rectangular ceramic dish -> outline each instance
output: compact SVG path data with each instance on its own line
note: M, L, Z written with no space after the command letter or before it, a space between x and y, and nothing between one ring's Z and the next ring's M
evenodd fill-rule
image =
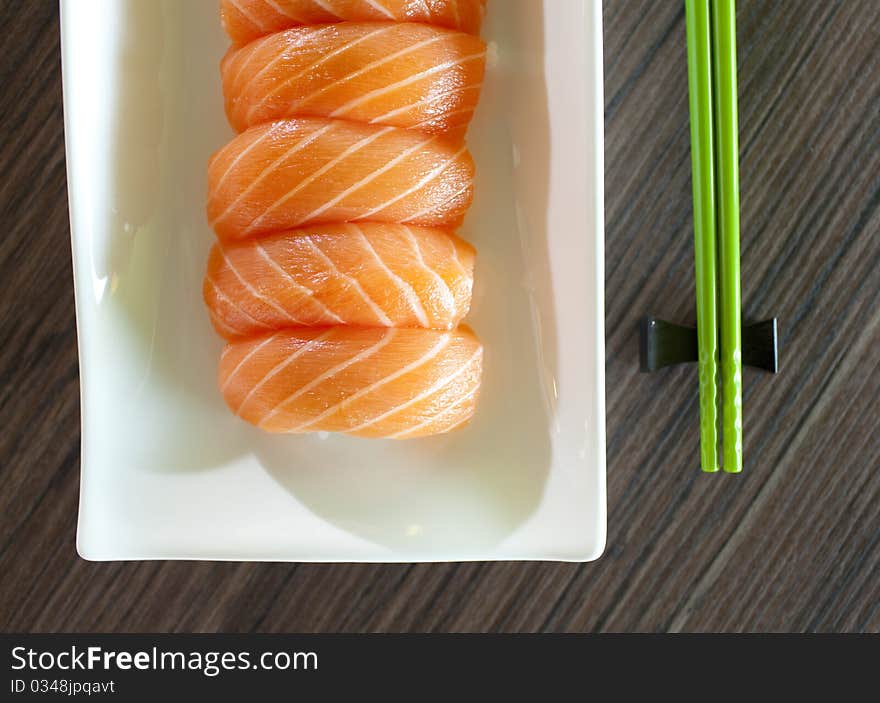
M91 560L161 559L389 562L518 559L591 560L605 547L605 511L602 30L600 0L492 0L483 34L492 47L485 88L468 140L478 169L475 203L461 232L478 250L475 298L469 321L485 343L485 378L477 416L468 428L445 437L401 442L367 440L338 436L268 436L229 414L216 388L216 363L222 344L212 331L199 292L212 235L204 215L207 158L232 135L223 114L218 64L226 47L215 0L62 0L64 103L82 390L82 469L78 541L79 554Z

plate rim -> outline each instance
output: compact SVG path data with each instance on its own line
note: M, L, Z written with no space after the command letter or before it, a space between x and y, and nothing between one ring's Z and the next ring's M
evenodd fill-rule
M594 159L587 159L587 168L594 186L590 195L594 200L592 217L595 234L593 241L594 276L597 282L592 313L596 322L593 332L596 342L595 367L591 370L598 390L595 394L596 442L595 490L597 499L594 532L583 544L567 553L555 553L546 547L535 555L507 555L502 551L486 556L440 555L436 557L414 559L406 555L390 555L386 558L263 558L250 555L228 556L141 554L130 556L103 555L88 544L83 528L85 513L84 498L89 483L88 470L91 440L87 419L92 402L90 397L87 366L83 361L89 354L90 313L86 312L83 269L85 256L78 254L78 244L82 246L82 236L77 236L75 225L79 203L74 194L73 177L78 159L71 135L73 131L68 107L69 95L69 44L64 40L69 31L68 7L73 0L59 0L61 56L66 168L79 373L80 415L80 483L76 543L77 552L82 559L95 562L116 561L212 561L268 563L365 563L384 564L407 563L489 562L502 561L522 562L541 561L580 563L597 560L604 553L607 540L607 468L605 380L604 239L604 85L602 0L584 0L584 19L589 25L585 35L590 53L583 80L592 80L592 90L588 91L587 117L593 127L589 131L587 148L594 151Z

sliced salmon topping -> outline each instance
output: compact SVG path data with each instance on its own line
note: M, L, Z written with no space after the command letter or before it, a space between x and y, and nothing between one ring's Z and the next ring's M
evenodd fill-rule
M474 413L482 367L482 346L466 327L447 332L415 329L363 329L341 326L328 328L289 329L229 344L220 360L219 383L229 408L245 420L270 432L299 433L313 431L343 432L366 437L408 438L443 433L466 423Z
M210 159L208 218L219 238L234 239L329 222L372 221L451 227L459 225L473 197L473 161L462 139L425 134L393 127L362 124L343 120L296 118L254 127L239 135Z
M221 19L226 32L235 43L244 44L257 38L295 26L349 21L358 22L373 22L388 21L425 23L478 35L485 12L485 0L221 0Z
M227 117L238 132L257 124L293 116L330 117L423 130L428 133L463 133L474 111L482 86L486 51L485 43L473 35L411 23L345 23L312 27L300 27L274 34L241 48L232 48L221 64Z
M465 316L470 306L475 252L470 245L445 230L378 223L319 225L252 240L216 244L210 253L203 294L217 332L228 339L250 336L272 329L294 326L327 326L338 324L365 326L452 329Z

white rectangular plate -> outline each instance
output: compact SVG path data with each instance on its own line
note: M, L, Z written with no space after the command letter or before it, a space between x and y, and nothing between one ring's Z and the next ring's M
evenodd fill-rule
M207 157L232 136L223 114L218 64L226 47L215 0L62 0L64 103L82 390L82 471L77 549L87 560L200 559L381 562L520 559L591 560L602 554L605 536L603 188L601 11L599 0L491 0L484 35L492 47L484 93L468 139L478 170L476 199L461 234L478 248L475 297L469 322L485 343L485 377L477 415L468 428L439 438L398 442L319 435L282 437L263 434L230 415L215 386L216 364L221 348L201 303L201 280L212 236L204 215Z

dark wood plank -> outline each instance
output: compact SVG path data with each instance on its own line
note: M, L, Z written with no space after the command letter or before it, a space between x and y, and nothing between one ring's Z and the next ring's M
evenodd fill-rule
M754 319L777 314L782 324L782 373L777 377L746 373L745 473L740 476L703 476L698 472L696 379L694 369L675 369L648 377L637 374L636 322L647 311L686 321L693 320L690 166L682 2L619 0L605 5L606 243L609 534L606 555L594 564L319 565L182 563L90 564L76 557L74 541L78 494L79 436L77 360L65 189L57 9L55 1L4 2L0 6L5 25L0 98L0 210L6 230L0 242L0 625L3 631L445 631L752 630L880 631L880 327L880 85L880 5L872 0L837 2L742 0L738 2L744 313Z

